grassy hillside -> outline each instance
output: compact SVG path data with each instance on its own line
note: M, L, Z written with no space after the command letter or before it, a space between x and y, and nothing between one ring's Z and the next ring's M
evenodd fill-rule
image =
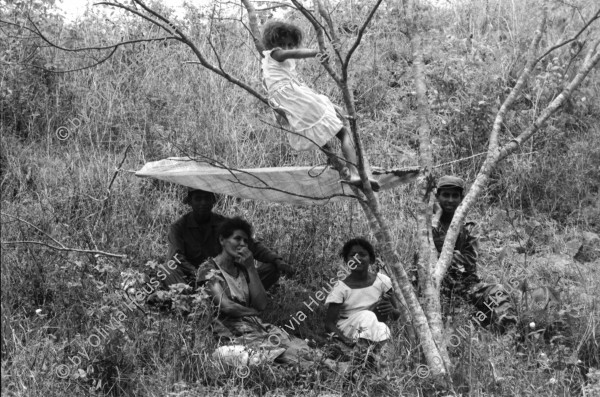
M24 30L3 22L1 34L0 114L2 221L1 281L2 323L2 396L118 395L153 396L239 395L421 395L434 392L421 364L418 348L397 337L393 375L386 378L362 370L353 381L316 369L308 373L269 365L243 379L232 372L220 373L209 358L215 344L206 331L207 317L202 304L191 317L156 312L149 308L127 312L123 321L114 321L124 302L116 292L132 276L141 281L166 255L168 225L188 210L181 202L185 188L157 181L138 179L131 173L146 162L173 156L202 154L236 167L261 167L324 164L323 154L293 152L283 134L273 127L273 112L249 94L193 63L193 54L184 46L165 41L124 46L96 67L68 73L54 72L82 68L109 54L105 51L65 52L50 47ZM485 281L507 283L511 278L551 286L562 292L564 324L558 324L545 312L520 311L524 324L537 323L532 329L501 336L476 328L451 351L457 390L465 395L515 396L592 395L600 393L598 241L592 235L600 232L600 73L595 69L582 88L538 136L500 166L484 196L469 217L482 226L480 273ZM510 2L493 0L466 2L444 8L425 7L427 89L433 112L433 142L437 174L455 173L471 181L480 166L495 112L523 65L523 55L533 31L536 1ZM266 245L276 248L292 265L304 269L300 278L283 279L263 318L278 325L286 324L306 299L337 271L341 246L350 237L364 235L373 240L359 205L348 202L310 208L221 198L215 212L248 218ZM415 165L417 145L409 50L397 9L389 5L376 17L357 53L351 70L363 138L371 164L385 166ZM117 12L105 19L92 12L67 25L48 5L28 6L33 19L47 36L67 47L108 45L124 38L158 37L157 29ZM503 127L506 142L529 124L581 62L577 45L565 47L541 63ZM225 69L261 91L259 57L241 23L224 18L214 20L211 38ZM383 208L404 263L411 264L415 253L413 185L380 194ZM543 39L542 48L574 35L598 7L591 1L578 1L571 5L552 1L549 32ZM209 10L188 9L188 16L176 19L212 62L218 62L207 40ZM303 81L340 103L340 94L316 60L299 63ZM301 323L298 335L306 338L323 333L323 306ZM333 16L339 24L360 21L367 8L340 4ZM9 4L0 11L0 20L25 23L24 9ZM459 310L449 324L448 335L468 325L468 312ZM51 248L58 246L126 255L126 259ZM577 362L593 368L585 389ZM106 334L96 348L87 341L100 330ZM342 32L344 46L353 38L352 33ZM293 13L286 16L311 30ZM306 45L315 46L314 36L309 32ZM597 21L590 34L598 36ZM402 323L393 326L401 336Z

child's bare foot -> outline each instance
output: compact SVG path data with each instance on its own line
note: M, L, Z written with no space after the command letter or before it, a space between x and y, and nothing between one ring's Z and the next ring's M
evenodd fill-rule
M373 191L374 192L379 192L380 188L380 184L375 180L373 179L369 179L370 184Z
M340 172L340 176L345 179L347 180L351 179L352 175L352 174L348 167L344 167Z

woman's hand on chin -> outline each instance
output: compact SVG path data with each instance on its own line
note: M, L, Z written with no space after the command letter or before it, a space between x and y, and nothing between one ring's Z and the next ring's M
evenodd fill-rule
M253 260L250 260L254 258L253 257L252 252L246 247L244 247L237 251L238 255L236 259L237 262L245 266L246 267L254 266Z

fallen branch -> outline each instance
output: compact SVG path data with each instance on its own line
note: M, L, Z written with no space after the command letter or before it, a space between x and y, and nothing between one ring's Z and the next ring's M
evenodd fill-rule
M43 242L37 241L30 241L26 240L18 241L0 241L0 244L31 244L42 245L55 250L60 251L65 251L85 253L105 256L125 259L127 256L123 254L115 254L97 250L90 250L75 248L68 247L63 244L50 235L31 223L21 218L14 215L9 214L2 212L0 212L1 215L7 216L22 222L32 227L46 236L58 245L58 246L48 244Z
M115 254L97 250L90 250L74 248L67 247L61 244L60 248L43 242L37 241L0 241L0 244L33 244L45 246L52 249L59 251L66 251L84 253L100 255L117 258L125 259L128 257L123 254Z

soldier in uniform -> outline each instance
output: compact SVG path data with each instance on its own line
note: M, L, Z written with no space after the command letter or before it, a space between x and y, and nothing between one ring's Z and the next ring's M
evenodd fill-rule
M454 307L459 301L468 301L478 309L477 316L478 322L485 326L493 324L501 330L505 330L508 326L516 324L517 320L516 311L510 296L501 284L493 284L482 282L477 273L477 237L475 233L475 223L468 222L461 226L454 250L452 261L444 278L441 285L442 305L446 309ZM441 253L445 238L455 212L464 197L465 183L461 178L453 176L444 176L439 179L437 186L436 196L441 212L438 217L434 217L432 228L434 243L438 253Z

